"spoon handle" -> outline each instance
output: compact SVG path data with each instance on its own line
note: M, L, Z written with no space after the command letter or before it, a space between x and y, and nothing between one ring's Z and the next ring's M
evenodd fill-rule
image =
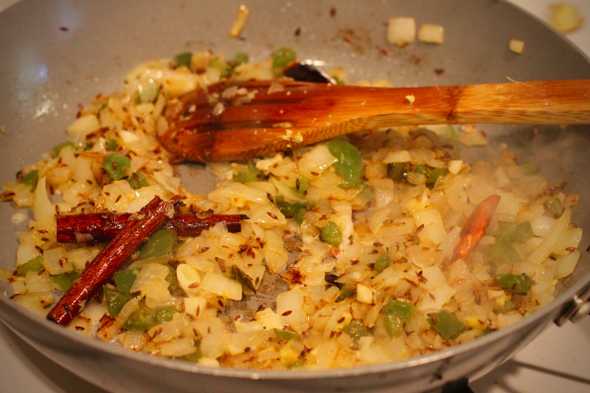
M560 80L558 81L540 81L454 86L444 86L409 88L378 89L358 90L357 102L365 103L365 108L357 110L359 117L365 117L367 127L386 127L399 125L496 123L503 124L571 124L590 123L590 80Z

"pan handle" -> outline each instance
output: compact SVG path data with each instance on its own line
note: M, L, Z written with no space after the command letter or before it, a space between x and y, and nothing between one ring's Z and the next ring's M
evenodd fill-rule
M583 289L570 300L563 308L561 312L558 316L554 321L557 326L561 326L568 320L575 323L579 321L590 314L590 285Z

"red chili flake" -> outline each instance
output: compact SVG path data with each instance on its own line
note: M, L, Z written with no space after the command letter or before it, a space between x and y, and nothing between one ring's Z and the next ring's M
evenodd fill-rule
M292 310L289 310L285 311L280 315L285 316L291 315L293 311Z
M69 31L69 28L64 26L61 26L59 29L60 31L67 32Z
M300 284L302 283L303 275L296 268L292 268L285 272L284 276L285 280L293 284Z

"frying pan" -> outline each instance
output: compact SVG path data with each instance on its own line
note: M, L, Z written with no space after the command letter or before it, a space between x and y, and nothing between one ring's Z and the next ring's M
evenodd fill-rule
M510 78L514 80L590 78L590 63L579 51L531 16L501 0L461 0L279 1L247 0L251 13L242 41L228 38L228 30L239 6L239 1L148 0L122 3L118 1L32 0L19 3L0 15L0 92L0 125L7 131L0 135L0 182L11 180L23 164L32 162L64 137L64 127L72 120L78 105L100 92L107 93L117 88L128 68L147 59L168 56L186 49L201 50L209 48L229 55L238 50L249 52L255 59L267 57L274 46L294 47L302 58L325 60L328 66L343 66L353 79L389 79L396 85L418 85L499 82ZM415 392L426 391L463 378L476 379L504 361L556 319L562 322L575 313L574 300L582 304L590 282L590 261L584 255L572 277L565 281L556 299L517 324L464 345L399 363L320 371L268 371L210 368L134 353L84 337L46 322L15 306L3 293L0 297L0 320L17 334L59 364L103 388L117 392L295 392ZM590 133L582 128L486 127L494 142L505 143L538 165L542 173L556 182L564 181L582 197L574 218L586 230L581 247L589 245L590 215L590 180L585 172L590 165ZM446 27L446 42L440 46L416 44L404 49L393 48L385 42L385 21L392 15L414 16L420 22L440 23ZM16 246L15 227L9 222L13 211L8 205L0 206L0 266L9 269L13 264ZM519 57L507 50L507 42L513 37L526 41L525 53ZM205 191L207 182L192 178Z

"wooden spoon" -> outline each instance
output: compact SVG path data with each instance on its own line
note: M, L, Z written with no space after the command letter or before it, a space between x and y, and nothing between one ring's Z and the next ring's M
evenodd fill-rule
M357 131L404 125L492 123L513 124L559 124L590 123L590 80L514 82L516 83L406 88L380 88L306 83L287 80L274 81L222 82L212 85L206 90L196 90L170 103L165 111L169 128L158 136L161 142L179 161L200 162L247 159L310 144Z

